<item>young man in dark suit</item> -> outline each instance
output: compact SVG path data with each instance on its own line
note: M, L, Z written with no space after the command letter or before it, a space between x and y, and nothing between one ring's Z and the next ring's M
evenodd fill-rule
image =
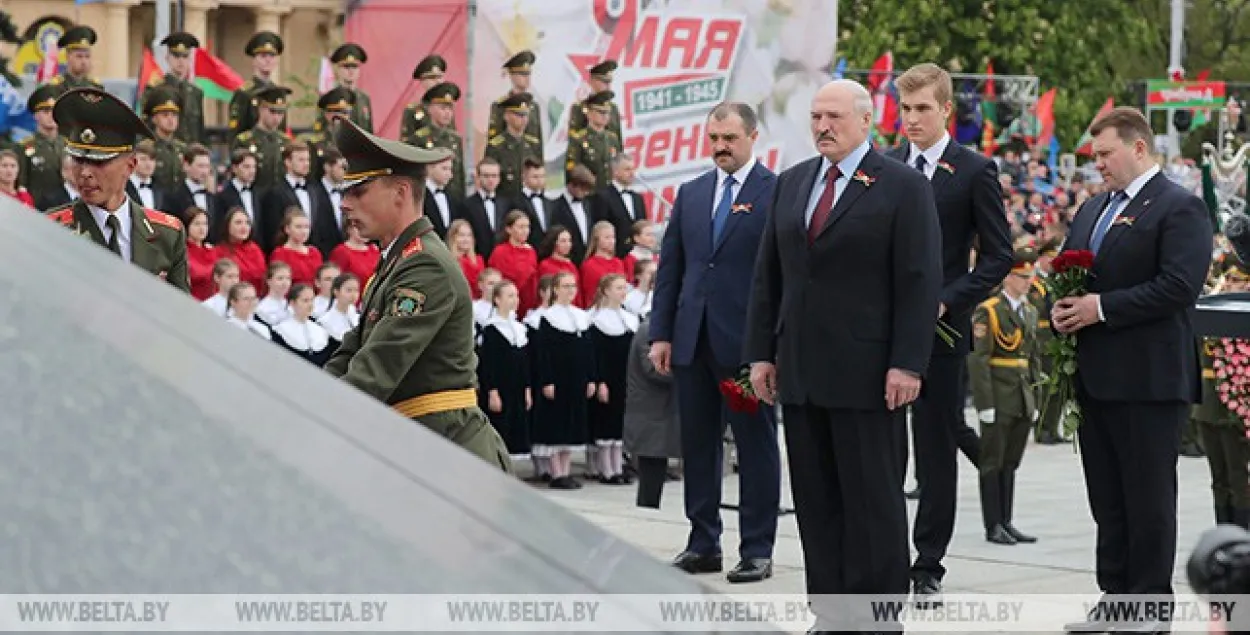
M921 173L873 151L867 137L873 121L872 95L854 80L836 80L819 89L811 103L811 129L820 154L781 173L755 266L745 348L755 392L765 403L781 402L792 487L804 558L809 598L818 617L816 628L843 631L887 631L885 625L858 623L873 617L844 615L815 596L850 594L906 594L910 583L907 516L902 486L906 406L918 397L930 360L942 281L940 230L930 182Z
M1082 414L1079 443L1089 502L1097 528L1096 559L1097 582L1104 595L1135 594L1171 595L1177 536L1177 466L1181 429L1201 392L1200 366L1192 323L1195 302L1201 293L1211 260L1212 228L1204 202L1167 178L1153 159L1153 131L1143 114L1134 108L1119 106L1091 125L1094 158L1108 191L1089 199L1074 216L1064 250L1091 250L1095 255L1086 295L1056 300L1051 312L1052 328L1063 334L1077 333L1078 364L1076 398ZM1082 623L1067 625L1072 632L1105 632L1109 615L1095 608ZM1166 622L1145 621L1116 627L1114 632L1165 633L1170 627Z
M449 159L436 163L430 164L427 170L425 197L425 216L430 219L436 234L445 241L448 227L452 221L462 216L463 199L459 198L448 188L454 176L453 167L453 159Z
M171 213L167 206L167 194L154 184L153 175L155 171L155 144L149 139L144 139L137 144L135 150L136 168L125 187L128 196L133 200L146 208Z
M218 196L223 218L227 212L235 207L241 207L246 211L252 222L252 240L262 245L261 237L264 233L263 218L261 211L262 193L255 188L255 179L257 171L257 159L253 153L245 149L238 149L231 154L230 163L231 178L221 188ZM210 234L210 240L215 243L221 243L225 236L225 227L220 223L215 223Z
M465 218L472 228L475 240L475 251L488 261L507 214L515 207L508 198L498 195L498 188L500 181L500 164L494 159L486 156L479 163L476 169L476 192L467 199L462 209ZM531 235L540 229L531 226Z
M197 143L187 147L182 156L183 171L186 177L182 183L177 184L168 196L168 212L176 216L185 223L187 219L187 210L192 207L199 207L207 212L210 226L215 226L224 214L218 209L217 195L207 189L207 180L212 168L210 151L205 147Z
M552 199L545 196L545 183L546 179L545 166L537 157L527 157L523 163L521 198L513 203L514 207L524 210L530 218L531 229L529 243L536 249L541 245L546 234L552 225L551 216Z
M599 189L596 193L596 207L601 215L601 220L607 220L614 225L617 241L617 257L623 257L633 248L628 239L632 236L632 227L635 222L646 219L647 215L642 196L629 188L633 185L635 174L635 165L632 156L619 152L610 162L612 181Z
M912 566L913 591L918 595L938 596L945 571L942 562L954 531L957 494L957 446L960 436L970 432L963 415L968 390L963 378L971 341L971 313L1010 272L1014 256L995 162L958 144L947 134L947 123L952 114L953 85L949 74L935 64L925 63L911 68L896 80L908 142L887 154L921 172L930 180L941 231L943 285L936 317L960 333L952 345L935 338L924 394L911 406L917 480L922 487L912 535L918 555ZM993 542L1033 541L1008 522L998 530L1012 533L1008 536L986 536ZM976 266L969 271L968 261L975 239L977 246ZM975 448L970 458L977 463Z
M321 176L318 182L319 187L313 188L314 207L327 210L331 220L323 224L323 230L328 235L323 237L317 248L332 250L345 240L343 233L343 217L341 205L345 190L344 181L347 163L341 152L333 147L328 147L321 153ZM322 257L328 260L329 251L322 251Z
M562 226L570 231L573 244L569 259L580 266L587 253L593 224L599 219L595 214L595 210L591 195L595 187L595 177L589 169L579 164L570 171L564 195L550 202L550 227L558 225Z
M707 119L706 128L716 167L680 187L664 237L651 314L649 358L660 373L673 373L679 411L686 515L691 525L686 546L672 564L690 573L719 572L722 568L720 503L722 486L723 442L726 420L733 432L740 470L740 529L739 562L726 576L731 583L754 582L771 577L780 494L780 463L775 418L768 407L755 415L730 411L718 389L719 382L737 375L742 364L746 309L751 291L749 283L765 224L769 218L776 176L754 158L753 145L758 136L758 119L747 104L730 102L715 107Z
M335 237L342 235L334 225L335 219L331 210L317 207L314 191L322 186L309 178L311 155L309 147L303 141L293 141L283 149L283 159L286 172L282 179L264 195L262 206L263 222L266 235L262 235L262 245L267 253L279 246L275 242L287 210L292 207L300 207L309 217L311 226L310 245L322 250L336 246ZM323 258L329 255L327 251L322 251Z

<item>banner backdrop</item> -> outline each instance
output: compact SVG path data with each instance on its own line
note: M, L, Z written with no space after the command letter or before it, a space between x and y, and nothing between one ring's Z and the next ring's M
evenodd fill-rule
M764 164L777 172L815 154L808 126L810 98L817 88L831 79L835 35L834 1L826 0L592 0L559 2L547 0L479 0L473 36L471 87L475 105L472 115L473 149L482 156L490 102L507 92L510 84L500 65L513 54L526 48L536 53L531 89L543 110L544 152L552 186L563 183L568 110L589 91L587 69L606 58L619 61L612 89L621 112L624 149L636 159L640 181L635 187L645 196L652 219L663 220L680 184L713 166L703 126L710 108L724 100L744 101L754 107L762 120L755 152Z

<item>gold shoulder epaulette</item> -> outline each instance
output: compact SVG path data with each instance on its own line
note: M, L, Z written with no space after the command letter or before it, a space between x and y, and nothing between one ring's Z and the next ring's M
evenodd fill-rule
M567 134L571 138L580 139L586 135L586 129L577 129L572 131Z
M499 146L503 144L505 140L503 135L496 135L488 141L489 145L494 146Z
M1037 290L1040 295L1045 296L1046 294L1046 289L1044 284L1040 280L1034 279L1032 282L1032 286Z
M48 84L53 85L59 85L64 81L64 77L61 75L55 75L52 79L48 81Z
M161 225L176 230L181 231L183 227L181 221L176 217L166 213L151 209L145 208L143 209L146 220L156 224Z
M999 297L991 297L978 305L987 309L991 309L997 305L1001 301Z
M525 134L525 139L531 143L536 144L540 142L539 138L532 135Z
M429 127L423 127L419 129L414 133L417 136L428 136L432 133Z
M240 132L237 137L240 140L246 140L252 137L252 130L245 130L247 131Z

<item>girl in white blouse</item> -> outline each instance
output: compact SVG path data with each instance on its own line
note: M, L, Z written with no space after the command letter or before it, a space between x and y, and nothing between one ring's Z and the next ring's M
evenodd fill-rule
M325 329L333 341L332 345L336 347L342 342L345 335L351 330L357 327L359 322L359 314L356 307L360 291L360 282L356 275L349 273L344 273L335 278L332 288L333 305L316 320Z
M213 268L212 277L218 292L213 296L205 300L201 304L219 316L228 317L228 306L230 290L240 282L240 269L231 259L223 258L216 261Z
M251 283L241 282L231 287L228 298L229 308L229 315L227 322L238 327L251 332L267 340L271 340L271 333L268 327L256 319L255 314L257 303L257 295L255 287Z
M315 292L312 286L305 284L296 284L289 290L288 299L291 312L290 317L274 326L272 330L274 341L293 353L318 366L323 366L333 351L330 345L330 336L323 327L311 319L314 303Z
M290 316L289 302L287 298L292 282L290 265L280 261L273 261L268 266L266 276L266 284L268 288L268 295L262 299L256 309L257 317L271 328L286 319Z
M317 294L314 301L313 318L320 318L334 304L333 284L342 272L337 264L330 262L325 262L317 268L316 276Z

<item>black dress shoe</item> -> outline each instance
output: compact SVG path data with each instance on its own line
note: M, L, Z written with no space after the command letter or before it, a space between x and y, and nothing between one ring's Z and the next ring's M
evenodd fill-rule
M931 575L919 575L913 582L913 600L916 607L921 609L936 608L942 606L942 586L940 581Z
M691 551L684 551L676 557L672 563L673 566L691 574L704 573L714 573L721 572L723 568L722 556L720 554L710 555L699 554Z
M913 489L906 491L904 495L907 500L919 500L921 495L921 488L918 486Z
M1017 544L1017 540L1004 529L1002 525L996 525L986 532L986 540L991 543L1003 545L1013 545Z
M727 575L727 581L731 583L738 583L757 582L772 577L772 560L768 558L748 558L740 561Z
M1003 524L1002 527L1017 543L1033 543L1037 542L1037 538L1023 533L1014 527L1014 525L1009 522Z

